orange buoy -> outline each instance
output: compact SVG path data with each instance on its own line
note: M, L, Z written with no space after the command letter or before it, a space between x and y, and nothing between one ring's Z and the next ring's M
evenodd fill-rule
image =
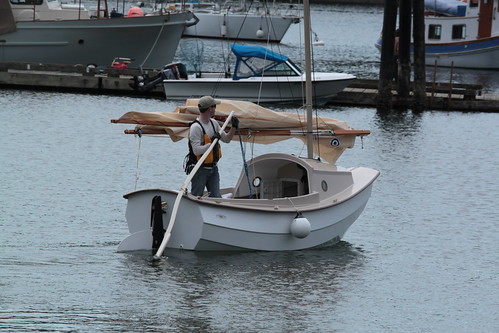
M138 7L133 7L129 9L127 13L127 16L130 17L145 16L145 14L143 10Z

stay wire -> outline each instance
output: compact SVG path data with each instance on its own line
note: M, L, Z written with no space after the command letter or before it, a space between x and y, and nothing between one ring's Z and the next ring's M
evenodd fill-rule
M245 151L242 142L242 136L240 131L238 127L237 130L239 138L240 145L244 167L246 177L248 182L249 194L249 198L253 198L252 197L251 183L249 177L249 172L247 162L245 158Z
M136 169L135 182L135 186L134 190L137 190L137 186L139 178L140 170L139 163L140 159L141 143L141 137L139 134L138 148L137 152Z
M166 22L166 20L164 20L162 25L160 31L159 31L155 41L154 42L149 52L140 66L140 68L142 68L150 56L152 52L154 49L155 48L160 36L161 36L163 30Z

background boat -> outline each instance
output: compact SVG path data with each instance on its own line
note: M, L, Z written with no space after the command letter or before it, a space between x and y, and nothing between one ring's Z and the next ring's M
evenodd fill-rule
M166 14L137 17L119 17L110 19L106 10L98 10L96 18L91 17L89 10L82 6L62 4L57 1L37 0L35 5L22 1L13 4L7 0L0 0L2 10L0 16L0 62L34 62L58 64L73 64L109 66L115 57L124 57L133 59L137 67L140 65L146 68L161 68L173 59L184 28L192 16L190 12L170 12Z
M425 19L426 64L432 64L436 62L439 66L484 69L499 69L499 24L495 18L497 14L499 0L471 0L464 2L457 0L426 0L425 5L427 12Z
M139 90L147 90L158 84L163 84L166 100L182 100L209 95L222 99L243 100L258 103L304 103L306 92L305 88L306 74L287 57L260 46L232 44L231 49L235 58L235 63L226 64L227 71L212 72L196 70L200 65L192 67L192 63L188 63L189 67L182 63L169 64L160 74L152 78L145 77L142 81L136 80L135 88ZM321 105L326 103L339 92L349 85L356 78L351 74L332 72L312 72L313 98L314 104ZM220 65L231 60L221 58ZM198 59L202 59L203 55L199 55Z
M300 16L298 15L299 5L290 3L269 3L266 1L260 2L232 1L228 1L221 4L213 2L208 3L202 2L190 2L170 4L174 8L180 8L192 11L199 20L197 24L184 29L183 37L215 38L220 39L275 42L280 42L292 24L300 22Z
M425 47L426 65L436 65L444 67L453 67L475 69L499 69L499 24L495 18L498 6L499 0L483 1L476 0L465 2L457 0L425 0ZM375 43L376 48L380 49L382 41L381 35Z

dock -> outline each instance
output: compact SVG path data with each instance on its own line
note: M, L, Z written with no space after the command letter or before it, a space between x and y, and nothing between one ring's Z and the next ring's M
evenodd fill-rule
M426 82L426 89L428 110L460 111L493 112L499 112L499 95L484 93L482 85L470 84L466 84L434 82ZM357 79L329 102L334 105L359 106L376 107L378 90L378 80L370 79ZM397 96L395 82L392 86L393 104L394 108L410 108L411 101Z
M33 89L66 92L80 92L87 93L121 95L157 98L164 99L164 93L161 84L148 91L138 91L133 88L134 78L145 74L153 77L158 74L159 70L147 70L141 71L135 68L119 69L110 67L106 68L96 68L79 65L72 66L29 63L0 63L0 87L14 89ZM467 84L429 82L426 87L428 110L441 110L489 112L499 112L499 95L484 93L481 85ZM378 80L372 79L357 79L331 100L328 104L333 105L376 107ZM410 106L410 101L397 97L395 84L393 84L392 91L394 108L404 108Z
M157 86L152 90L145 92L138 91L133 89L134 77L146 74L152 76L158 75L159 71L155 70L145 70L142 72L138 69L134 68L120 69L109 67L105 68L95 67L89 67L81 65L61 65L29 63L0 63L0 87L4 88L25 89L33 89L66 92L79 92L101 94L126 95L151 97L164 98L164 93L161 86Z

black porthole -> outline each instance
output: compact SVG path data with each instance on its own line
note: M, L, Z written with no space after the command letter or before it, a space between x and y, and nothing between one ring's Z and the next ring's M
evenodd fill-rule
M322 180L321 185L322 188L325 193L328 189L328 185L326 181L324 180Z

